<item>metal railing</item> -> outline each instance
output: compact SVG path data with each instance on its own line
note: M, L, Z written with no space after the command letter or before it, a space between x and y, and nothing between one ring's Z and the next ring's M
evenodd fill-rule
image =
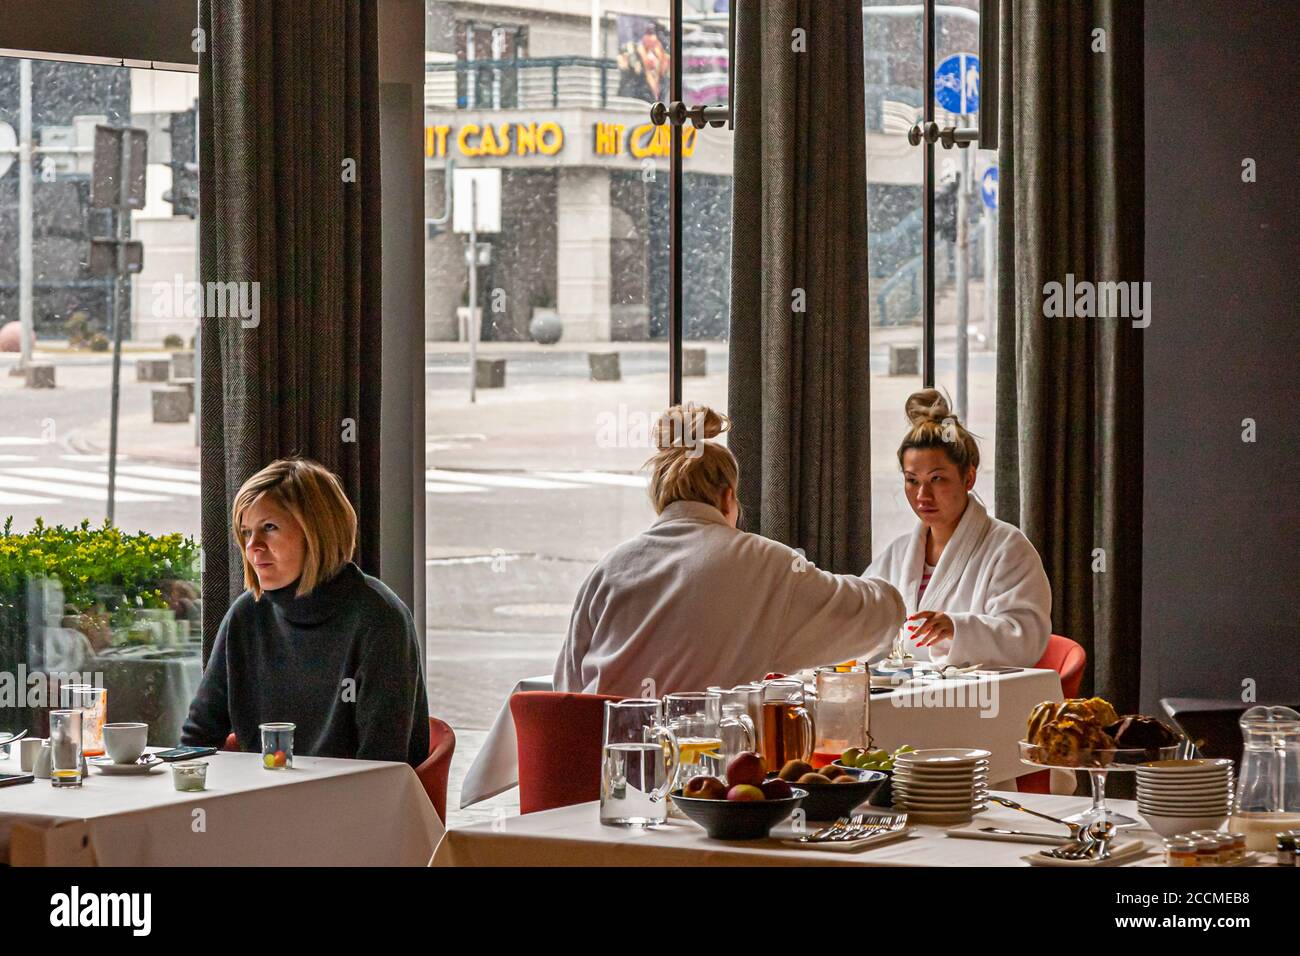
M426 64L425 101L428 108L451 110L489 110L543 108L645 108L648 114L649 102L639 98L619 95L620 73L616 60L574 56L529 59L463 60Z

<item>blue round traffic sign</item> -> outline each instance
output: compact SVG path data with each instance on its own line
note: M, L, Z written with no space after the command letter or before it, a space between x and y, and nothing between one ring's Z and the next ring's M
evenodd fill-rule
M980 186L982 199L986 207L991 210L996 210L998 206L999 175L997 166L990 166L982 176Z
M950 113L967 114L978 112L979 104L979 76L980 68L978 56L968 53L958 53L945 58L935 70L935 94L938 104Z

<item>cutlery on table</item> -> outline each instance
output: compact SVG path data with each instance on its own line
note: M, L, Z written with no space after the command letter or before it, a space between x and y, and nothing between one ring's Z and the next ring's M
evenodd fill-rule
M990 794L987 799L1002 806L1021 811L1050 821L1065 826L1069 829L1071 843L1085 843L1085 828L1078 824L1072 823L1028 808L1012 800Z

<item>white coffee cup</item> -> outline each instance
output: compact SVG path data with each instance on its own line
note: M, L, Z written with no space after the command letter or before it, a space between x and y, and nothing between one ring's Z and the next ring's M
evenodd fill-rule
M25 774L33 771L43 743L44 739L27 737L18 741L20 769Z
M147 744L148 724L129 721L128 723L108 723L104 725L103 732L105 747L113 762L119 764L133 763L143 754Z

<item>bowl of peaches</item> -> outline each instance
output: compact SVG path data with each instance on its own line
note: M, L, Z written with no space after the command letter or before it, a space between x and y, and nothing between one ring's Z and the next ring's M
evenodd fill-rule
M808 791L776 776L769 776L762 756L752 752L744 752L731 759L726 769L725 780L711 776L694 776L671 794L674 805L690 820L703 828L710 838L724 840L749 840L766 838L774 827L792 814L808 795Z

